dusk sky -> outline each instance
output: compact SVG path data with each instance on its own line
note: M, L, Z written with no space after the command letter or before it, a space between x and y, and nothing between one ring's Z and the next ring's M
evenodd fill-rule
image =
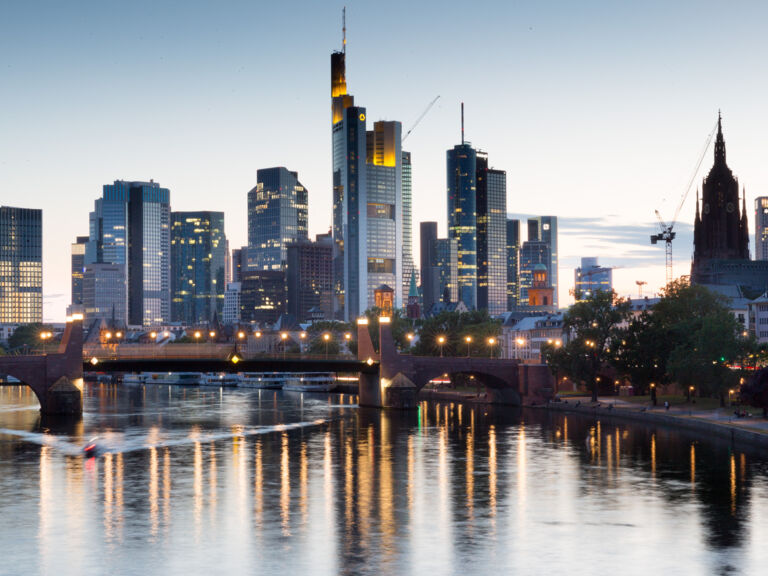
M636 280L647 280L646 295L658 291L664 281L664 249L647 241L657 230L654 208L671 220L721 108L728 163L746 192L750 218L750 251L754 251L754 197L768 194L768 124L766 75L768 4L757 2L707 2L476 2L396 1L347 3L347 82L357 104L366 107L369 120L401 120L405 133L437 94L442 97L405 142L413 157L414 249L418 255L418 222L437 219L441 236L446 234L445 151L460 141L460 102L465 102L466 139L487 152L492 166L506 170L509 214L550 214L560 217L560 301L566 302L580 256L598 256L602 264L620 266L614 273L615 288L622 295L637 294ZM170 189L172 210L224 210L231 248L246 244L246 193L255 185L257 168L283 165L296 172L309 191L309 233L327 232L331 222L330 52L341 47L341 2L36 2L4 2L0 24L0 204L44 209L44 319L62 321L70 296L70 243L88 232L88 214L104 185L118 179L153 180ZM675 275L689 274L696 189L713 162L710 148L677 223L678 237L674 244Z

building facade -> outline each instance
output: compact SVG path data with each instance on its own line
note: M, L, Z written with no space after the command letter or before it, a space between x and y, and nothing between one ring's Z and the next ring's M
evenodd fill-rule
M768 260L768 197L759 197L755 199L755 251L754 256L755 260Z
M125 279L125 265L116 264L94 263L86 266L83 276L82 290L83 296L82 306L83 306L86 324L90 324L94 321L102 319L116 325L125 325L126 321L125 312L127 305L127 285Z
M438 291L439 297L438 301L447 304L460 302L460 294L458 280L458 242L454 239L446 238L448 239L437 239L435 246L435 267L437 270Z
M538 265L542 264L546 266L548 271L551 264L550 247L548 243L542 241L530 240L523 243L520 252L519 295L518 308L523 308L529 306L529 296L528 291L533 285L534 268ZM556 293L553 289L553 300L555 297Z
M477 224L477 308L487 309L490 315L503 314L507 309L507 282L506 201L506 171L489 168L487 154L478 152L477 157L476 198Z
M282 314L286 313L287 296L285 272L281 271L248 271L243 274L240 293L240 321L246 323L255 323L261 326L273 325Z
M519 283L520 261L520 220L514 219L507 219L506 224L507 272L507 310L511 311L517 308L519 300Z
M241 304L240 299L241 289L242 285L240 281L228 283L226 288L222 316L222 320L225 325L232 325L240 323L241 319L240 314L240 308Z
M554 291L554 304L557 308L559 301L558 295L559 283L558 238L558 232L557 217L553 216L540 216L529 218L527 222L528 228L528 242L538 241L547 245L549 254L547 262L544 262L548 267L549 280ZM530 275L530 268L526 272L526 281L529 281ZM525 303L528 299L521 296L521 301Z
M458 268L458 298L470 309L477 309L477 279L478 275L477 256L477 185L476 181L477 169L477 153L469 143L463 142L447 152L447 205L448 237L457 242Z
M439 273L437 266L437 257L436 253L437 243L437 222L420 222L420 270L421 282L422 310L426 312L432 308L432 305L440 300Z
M0 324L11 323L21 324L43 322L42 274L42 210L35 209L0 206Z
M691 277L692 282L701 284L718 283L713 281L712 265L717 266L717 261L749 261L748 236L748 226L745 196L740 204L739 191L739 184L726 162L726 151L722 129L721 117L719 120L714 155L714 163L702 186L701 207L697 196L696 212L694 227L694 250Z
M292 315L300 322L306 322L320 318L327 319L332 319L333 273L333 239L329 234L317 235L316 240L299 242L288 247L286 278L287 284L287 312Z
M86 248L89 238L88 236L78 236L75 241L71 246L71 304L80 305L83 303L83 277L85 269L85 258Z
M354 105L354 97L346 92L345 50L331 54L333 182L334 296L334 318L347 320L358 317L374 304L374 288L383 282L394 287L397 308L403 306L403 231L401 126L399 122L375 122L371 131L366 130L366 108Z
M610 291L613 289L612 282L612 268L601 267L598 263L598 258L594 257L581 258L581 266L575 269L574 274L574 292L576 300L582 300L588 298L596 291Z
M171 217L171 320L188 326L208 323L221 316L224 302L225 284L225 274L227 255L223 212L198 211L194 212L172 212Z
M163 325L170 320L170 284L171 278L170 255L170 191L153 181L147 182L116 181L112 184L103 186L103 197L96 200L94 210L90 215L90 231L88 244L86 248L86 266L97 263L111 264L124 267L127 299L123 310L118 310L120 302L115 302L116 319L128 324L143 326Z
M307 239L308 215L308 192L298 179L298 174L283 167L277 167L257 170L257 184L248 194L248 247L254 251L256 259L255 268L261 270L283 270L287 257L287 249L291 244Z
M402 151L401 173L402 177L402 182L401 186L402 194L402 261L403 295L408 295L409 300L411 298L410 294L411 278L412 276L418 285L419 270L415 265L414 259L412 235L412 176L411 153L407 151Z

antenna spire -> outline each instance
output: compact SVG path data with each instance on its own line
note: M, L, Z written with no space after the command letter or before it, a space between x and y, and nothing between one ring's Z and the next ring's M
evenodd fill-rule
M343 29L342 27L343 35L343 52L345 55L346 51L346 18L345 14L346 12L346 8L344 5L343 10Z
M461 142L463 146L465 141L464 136L464 104L465 103L461 102Z

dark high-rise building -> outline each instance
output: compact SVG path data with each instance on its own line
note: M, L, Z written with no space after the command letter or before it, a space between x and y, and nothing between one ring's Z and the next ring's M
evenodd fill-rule
M413 253L412 230L412 176L411 153L403 150L402 155L402 245L403 254L402 258L403 294L408 294L409 301L412 298L411 293L411 277L414 277L414 281L417 285L419 271L415 266Z
M333 268L333 241L330 234L317 235L316 241L301 241L288 247L288 255L286 276L287 282L287 312L292 315L300 322L332 318Z
M477 309L487 309L491 315L501 314L507 310L507 260L506 237L506 171L489 168L487 154L478 151L477 156L476 198L477 226Z
M116 181L103 187L103 197L96 200L94 210L90 215L90 235L86 251L86 267L94 263L114 264L124 267L127 299L125 303L126 309L119 310L120 302L115 302L115 317L117 321L134 325L153 326L170 321L170 191L153 181L147 182Z
M233 249L231 255L232 264L231 265L232 275L231 282L241 282L242 278L242 274L247 268L247 247L243 247L238 249Z
M516 219L507 219L506 224L507 258L507 310L516 310L519 300L519 283L520 261L520 221Z
M240 321L246 323L256 323L262 326L274 324L282 314L286 312L286 306L287 294L285 276L285 271L248 271L243 274L240 293Z
M75 243L71 244L71 304L79 305L83 304L83 277L85 269L85 258L86 248L89 238L88 236L78 236Z
M215 316L221 319L224 301L225 285L225 272L227 256L223 212L197 211L193 212L172 212L171 217L171 320L189 325L211 322Z
M422 303L422 311L426 312L430 310L433 304L441 299L439 283L439 272L437 268L437 222L420 222L420 261L421 281Z
M83 276L82 287L83 298L82 303L85 315L85 320L88 325L95 320L103 320L121 326L125 324L125 311L127 307L126 296L125 266L121 264L91 263L86 266Z
M477 257L477 187L476 183L477 171L477 153L469 143L463 142L447 152L448 237L457 241L458 273L458 298L470 309L476 309L478 304L477 295L478 274Z
M293 243L307 239L308 213L308 192L298 179L298 174L282 167L257 170L257 184L248 194L248 247L253 249L256 256L256 268L262 270L283 270L287 257L287 247Z
M739 187L738 181L726 163L726 152L721 123L719 117L714 156L714 164L703 183L700 212L698 196L694 228L694 250L692 268L692 281L696 283L706 283L710 275L708 270L713 262L719 260L749 260L748 237L748 226L745 197L741 203L743 207L740 211Z
M0 323L29 323L42 322L43 316L42 283L42 210L0 206Z
M374 289L381 284L393 285L395 292L395 305L401 308L403 289L403 232L401 126L399 122L375 122L372 131L366 131L366 108L354 105L354 97L347 93L344 51L331 54L333 182L334 296L334 318L346 320L357 317L374 304Z
M435 246L436 263L438 284L439 301L447 304L458 302L459 298L458 281L458 242L454 239L437 239Z

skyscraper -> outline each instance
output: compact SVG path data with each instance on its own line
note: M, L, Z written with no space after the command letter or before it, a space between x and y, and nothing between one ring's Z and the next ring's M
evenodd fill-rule
M547 277L550 287L554 288L549 278L549 267L551 264L551 258L550 245L546 242L535 240L528 240L521 245L520 256L519 292L518 307L526 307L530 301L528 291L533 285L534 268L538 265L543 265L547 267ZM553 299L557 298L554 290Z
M427 313L431 308L434 303L440 301L439 272L437 268L437 222L420 222L420 259L421 281L422 303L422 312Z
M71 304L80 305L83 303L83 278L85 267L85 258L86 248L89 238L88 236L77 236L76 241L71 246Z
M248 194L248 247L254 249L256 256L256 268L262 270L283 270L287 257L287 248L290 244L307 239L308 213L308 192L298 179L298 174L283 167L276 167L257 170L257 184Z
M478 151L477 156L476 198L477 214L477 258L478 270L477 308L487 309L490 315L501 314L507 310L507 260L506 237L506 171L489 168L487 154Z
M317 236L316 241L302 241L288 246L288 255L286 276L287 284L287 312L292 315L300 322L305 322L317 319L332 319L333 257L333 241L330 234L322 234Z
M507 258L507 310L514 310L518 307L519 297L520 245L520 221L516 219L507 219L506 224Z
M477 154L470 144L463 142L447 152L447 183L448 237L457 241L458 289L458 298L470 309L476 309L478 304L477 295L477 201L476 194Z
M285 271L248 271L243 274L240 293L240 322L256 323L262 326L274 324L282 314L286 312L286 291Z
M346 320L360 316L366 309L374 305L374 288L383 283L395 288L395 306L402 307L403 281L402 267L403 255L403 225L401 124L397 122L375 122L372 131L366 131L366 108L354 106L354 98L347 93L345 65L345 50L331 54L333 182L334 296L334 317Z
M438 285L439 301L447 304L459 302L458 272L458 243L456 239L446 238L448 239L436 239L435 251Z
M126 323L125 312L127 308L127 287L125 277L125 268L124 264L92 263L87 265L83 274L82 289L83 298L82 303L85 314L85 320L88 325L95 320L114 321L115 325L122 326Z
M43 316L42 283L42 210L0 206L0 323L27 323L42 322Z
M768 260L768 197L759 197L755 199L755 260Z
M415 265L414 261L412 237L412 176L411 153L403 150L402 155L402 238L403 254L402 258L403 278L403 294L409 294L410 298L411 278L414 275L414 281L418 280L418 270Z
M125 310L119 310L120 302L115 303L115 317L119 321L134 325L153 326L170 321L170 191L152 180L148 182L115 181L112 185L104 185L102 198L96 200L94 210L90 215L90 234L86 252L86 266L95 263L121 265L124 269L127 299Z
M214 315L220 318L223 308L225 288L225 272L227 256L223 212L199 211L195 212L171 212L171 320L189 325L212 322Z

